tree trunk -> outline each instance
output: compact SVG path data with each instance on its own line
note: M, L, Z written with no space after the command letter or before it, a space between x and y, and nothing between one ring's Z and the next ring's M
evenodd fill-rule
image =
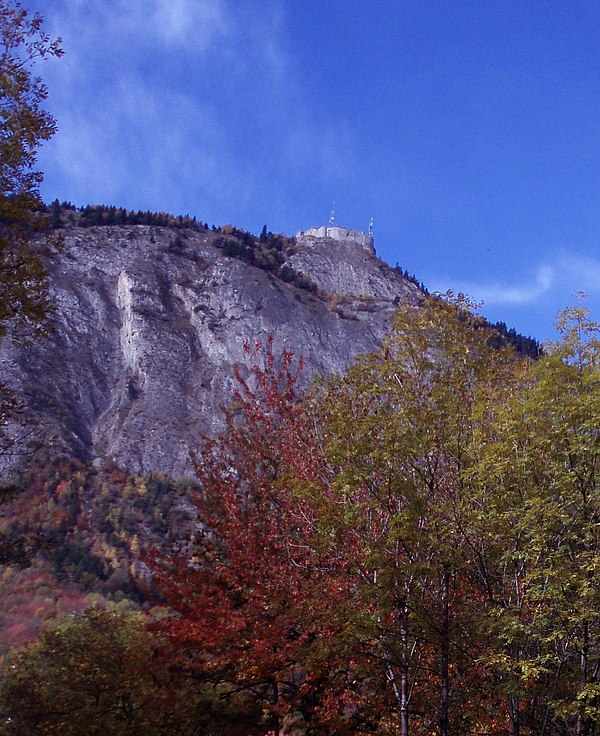
M449 687L449 595L450 573L445 571L442 582L442 604L440 668L440 711L439 730L440 736L447 736L448 732Z
M401 736L409 736L409 711L408 707L409 697L409 678L408 631L407 614L404 613L402 622L400 636L401 634L402 652L400 707L401 731Z
M519 700L518 696L511 695L509 698L509 712L511 720L512 726L511 736L520 736L520 719Z
M280 730L281 726L279 714L275 714L273 726L273 736L280 736ZM274 680L272 681L273 695L273 703L276 707L278 703L278 683Z
M386 665L386 676L392 687L395 699L400 711L401 727L401 736L408 736L408 662L409 658L408 653L408 635L407 631L408 615L406 608L399 615L400 622L401 664L400 689L398 686L398 681L388 649L385 643L383 635L380 635L380 644L382 648L382 652ZM378 572L374 569L373 576L373 583L376 587L378 579ZM379 625L381 625L381 613L378 612L377 620Z
M582 646L580 656L580 669L581 675L580 680L582 691L586 687L588 679L588 662L589 640L589 626L585 621L583 625ZM578 714L577 719L576 732L577 736L584 736L586 733L586 720L582 714Z

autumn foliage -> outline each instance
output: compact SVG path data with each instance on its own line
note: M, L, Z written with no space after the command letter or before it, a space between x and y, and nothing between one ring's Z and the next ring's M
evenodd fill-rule
M293 493L293 482L307 473L313 476L319 459L304 409L295 391L299 367L287 351L276 361L270 341L266 347L264 368L255 363L250 378L244 381L238 373L240 388L224 434L218 441L204 437L201 453L194 460L202 491L195 497L200 528L183 554L162 557L154 569L154 581L176 615L163 624L180 654L180 666L193 669L203 681L212 683L223 694L243 694L252 714L259 710L259 723L277 732L297 721L309 722L322 704L337 654L329 648L339 633L334 612L344 585L336 560L318 548L313 508Z
M379 353L359 361L346 376L325 381L300 398L295 392L297 370L290 352L276 358L271 343L253 352L250 376L238 376L240 387L224 436L216 441L205 438L195 461L202 492L196 497L198 533L173 555L154 558L155 580L173 614L162 622L182 666L213 686L222 698L243 696L249 718L243 728L282 733L513 734L537 733L541 723L546 734L593 733L596 716L596 615L593 600L598 551L593 537L595 436L580 428L594 425L596 353L595 326L576 310L571 316L580 327L564 327L567 336L536 365L517 358L509 348L498 349L488 329L464 301L433 298L399 311L392 333ZM566 552L567 526L575 520L579 531ZM573 402L567 421L552 417ZM583 682L574 667L584 656L586 664ZM578 451L559 451L564 442ZM555 432L554 447L546 439Z
M301 365L288 350L278 354L271 341L248 348L248 366L237 371L239 389L227 415L227 429L220 438L203 437L194 459L198 487L189 495L166 479L130 477L113 468L95 474L75 466L69 480L59 471L40 485L49 493L52 507L32 504L20 531L32 543L50 532L65 552L55 563L49 549L24 546L24 551L53 564L67 586L84 580L103 593L102 605L155 605L147 623L159 644L151 656L163 683L144 692L144 703L177 702L177 716L193 734L390 735L596 736L600 723L600 574L597 482L600 415L600 332L581 307L566 310L559 324L560 339L536 362L521 359L498 343L463 298L430 298L399 310L390 335L377 353L360 359L345 375L316 381L304 395L297 390ZM87 540L99 558L98 578L89 578L75 558ZM14 563L2 578L8 591L26 573ZM39 655L34 647L18 661L24 679ZM40 573L30 584L41 590L46 579ZM151 718L138 732L154 734ZM119 598L120 588L138 599ZM5 508L21 519L17 505Z

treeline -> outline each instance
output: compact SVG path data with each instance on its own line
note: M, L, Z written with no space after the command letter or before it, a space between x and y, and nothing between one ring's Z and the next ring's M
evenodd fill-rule
M1 686L0 734L86 734L81 718L107 733L260 734L323 736L460 736L488 734L514 736L594 736L600 729L600 500L597 476L600 460L600 329L581 308L566 310L558 325L560 338L536 362L518 356L510 346L491 345L492 330L470 312L468 303L429 297L418 307L402 305L382 349L359 360L345 375L322 380L303 395L296 393L299 365L290 352L274 353L271 341L248 354L252 372L246 381L238 373L239 389L224 435L202 441L196 462L200 492L192 495L198 518L185 541L175 540L171 550L149 549L140 557L165 612L141 620L133 615L94 611L69 621L22 652L12 652Z
M428 295L429 291L422 281L418 280L416 276L410 273L407 269L403 268L396 262L395 270L402 275L404 279L418 287L424 294Z
M326 297L310 277L285 264L285 260L294 253L295 239L268 231L266 224L258 237L248 231L228 225L220 227L199 221L194 217L168 214L163 212L133 211L120 207L100 205L89 205L78 207L69 202L56 200L47 206L51 230L71 225L83 227L123 225L142 225L213 232L223 234L215 240L215 246L221 248L226 256L232 257L271 273L286 283L290 283L321 298ZM513 328L508 328L504 321L491 324L498 335L491 338L497 346L511 344L520 354L537 359L541 353L541 345L534 339L519 333ZM424 283L406 269L396 263L395 270L427 296L429 292ZM174 241L175 248L184 244L180 238ZM399 305L401 300L397 297L394 304Z
M82 227L121 225L144 225L156 227L184 228L198 230L209 230L208 224L188 215L178 216L162 212L140 211L128 210L120 207L100 205L88 205L77 208L69 202L60 202L56 200L47 207L50 218L50 228L55 229L70 225L76 225ZM217 229L214 225L211 230L216 231Z
M517 332L515 328L507 328L506 322L501 321L493 323L488 323L493 329L497 333L498 337L494 336L491 337L491 343L499 347L503 345L510 344L518 353L533 359L537 359L542 355L543 351L542 347L539 342L530 336L525 336Z
M271 273L286 283L292 283L298 287L319 296L319 289L309 277L296 271L290 266L284 263L286 257L293 253L295 240L271 232L264 226L259 237L247 231L227 225L220 227L197 221L196 217L176 216L165 213L131 211L113 206L89 205L78 208L68 202L60 202L56 200L47 207L50 220L50 228L56 229L69 225L76 225L82 227L128 225L142 225L202 231L210 231L225 234L215 240L215 246L221 248L226 256L232 257ZM174 240L174 248L181 247L183 243L182 238Z
M494 323L484 320L485 324L494 330L490 335L490 343L498 347L510 345L520 354L536 360L542 353L542 348L539 342L530 336L525 336L517 332L515 328L508 328L505 322L499 321ZM410 273L407 269L403 268L397 263L394 269L402 275L404 279L418 287L424 295L429 296L430 292L422 281L418 280L416 276ZM395 301L397 306L402 300L398 297Z
M218 689L190 678L176 658L171 656L165 638L149 627L147 619L138 613L94 607L80 616L66 617L60 625L41 634L37 642L22 650L13 652L5 662L5 674L0 683L0 735L5 736L115 736L165 736L176 733L180 736L255 735L262 733L254 724L261 722L260 708L248 709L240 698L222 698Z

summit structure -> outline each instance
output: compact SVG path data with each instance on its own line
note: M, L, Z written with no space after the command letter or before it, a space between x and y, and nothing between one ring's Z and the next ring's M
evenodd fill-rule
M374 241L373 235L332 224L326 226L314 227L307 230L298 232L295 237L298 242L310 245L311 239L329 239L337 242L360 247L372 254L375 254Z

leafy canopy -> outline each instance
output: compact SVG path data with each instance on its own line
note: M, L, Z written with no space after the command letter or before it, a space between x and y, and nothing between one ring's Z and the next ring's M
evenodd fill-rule
M18 2L0 0L0 336L7 331L7 321L15 320L30 333L39 331L43 326L49 312L45 271L38 248L32 242L32 235L44 225L40 212L39 187L43 174L35 170L36 156L40 144L50 139L56 131L55 120L43 106L47 96L47 89L41 79L32 72L35 63L53 56L58 58L63 54L59 39L52 40L44 31L42 17L37 13L30 15Z

